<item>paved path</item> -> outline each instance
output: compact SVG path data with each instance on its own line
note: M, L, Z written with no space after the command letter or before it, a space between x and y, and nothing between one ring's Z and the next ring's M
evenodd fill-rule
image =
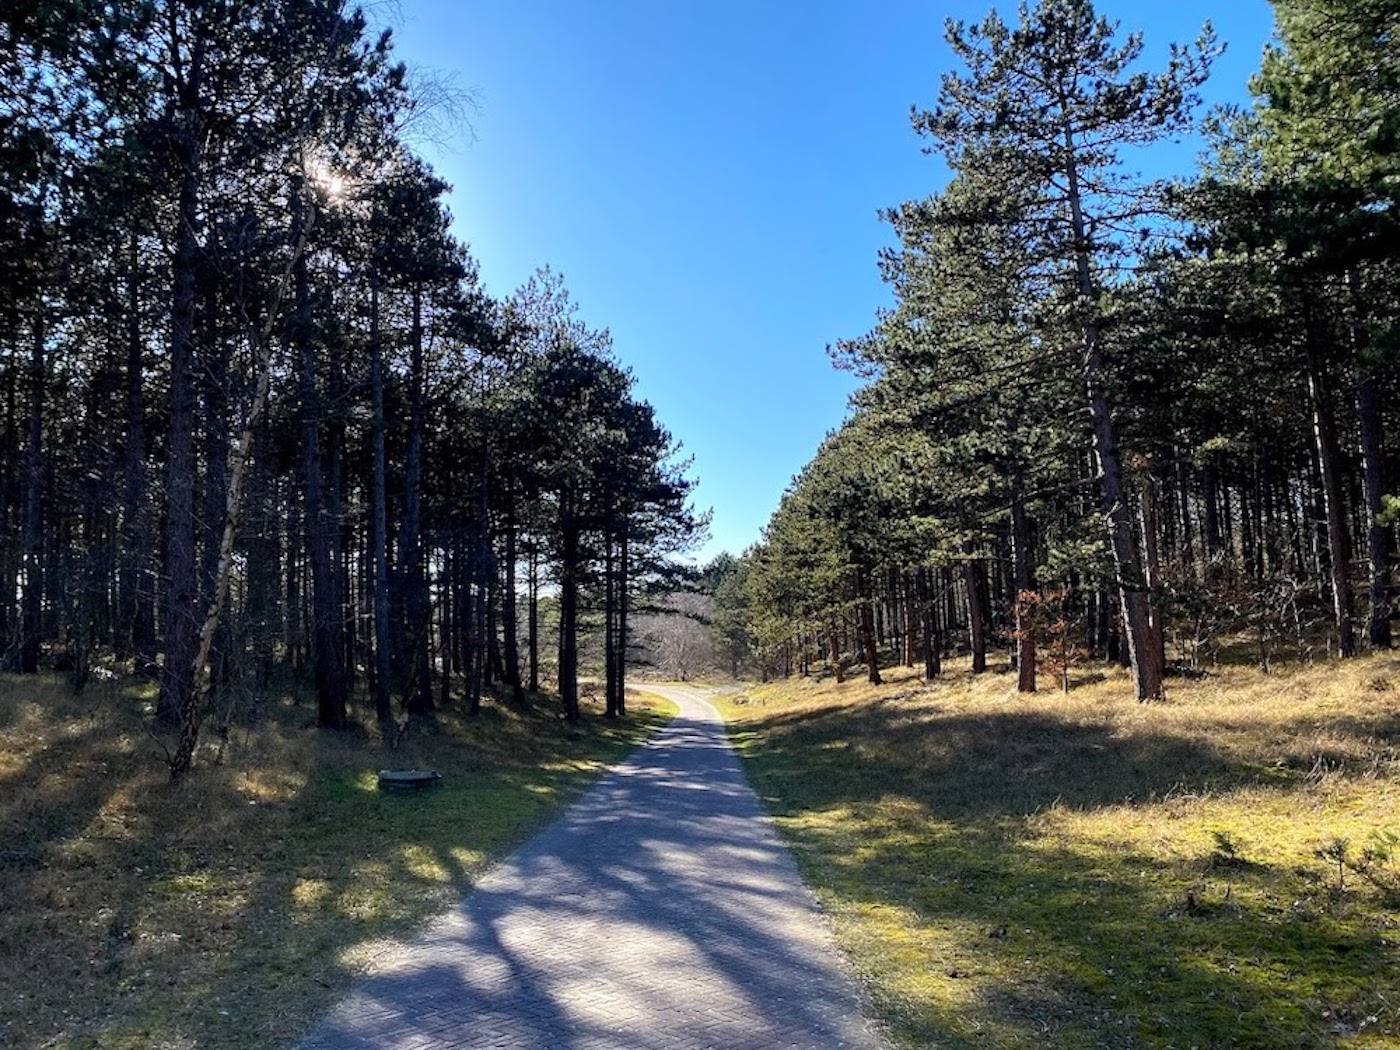
M681 707L675 721L604 778L565 816L484 877L462 903L381 969L329 1015L299 1050L476 1050L771 1050L880 1050L885 1044L861 1018L858 996L787 850L738 766L718 715L697 689L655 688Z

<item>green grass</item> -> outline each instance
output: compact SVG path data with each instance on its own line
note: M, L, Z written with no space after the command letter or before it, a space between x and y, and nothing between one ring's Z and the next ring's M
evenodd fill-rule
M885 687L789 682L750 690L724 704L754 787L764 796L837 927L837 933L898 1039L912 1047L1310 1048L1400 1046L1400 859L1364 861L1367 846L1381 853L1400 822L1400 659L1378 656L1267 675L1230 667L1201 682L1173 682L1169 704L1139 705L1118 673L1072 692L1017 696L1012 675L955 673L929 688L900 670Z
M675 712L665 701L635 698L632 718L618 725L594 716L574 730L543 705L520 710L489 704L475 722L442 713L432 727L414 728L396 751L382 749L369 732L326 734L313 729L310 707L268 701L254 726L234 729L222 753L209 744L189 785L173 789L140 722L150 691L107 682L74 699L57 680L2 677L0 698L0 1046L91 1048L264 1048L290 1044L394 938L403 938L458 897L487 863L515 845ZM379 794L374 772L383 766L436 768L445 774L441 787L408 795Z

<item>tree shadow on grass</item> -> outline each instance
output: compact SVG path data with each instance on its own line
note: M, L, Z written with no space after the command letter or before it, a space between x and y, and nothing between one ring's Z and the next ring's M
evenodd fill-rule
M887 1004L901 1032L916 1045L963 1045L1309 1047L1338 1046L1361 1029L1400 1032L1394 1001L1397 952L1382 923L1356 900L1336 900L1317 879L1262 864L1212 867L1209 857L1165 860L1116 838L1106 824L1102 843L1046 832L1045 815L1136 811L1155 800L1228 795L1233 789L1302 790L1309 782L1306 757L1276 768L1200 734L1056 717L1042 709L943 713L934 706L906 708L878 703L775 714L766 719L749 768L816 882L852 913L904 915L892 934L917 941L928 971L890 979L897 1001ZM1391 710L1378 707L1374 717L1281 719L1278 734L1308 752L1308 733L1320 733L1363 774L1365 753L1394 748L1400 725Z
M449 718L440 733L411 733L394 758L447 771L447 786L422 798L378 794L373 772L387 760L363 739L308 728L305 709L271 702L260 711L257 728L232 732L223 764L207 749L188 784L173 789L140 725L135 699L130 708L76 722L25 761L0 766L0 814L6 834L0 845L0 892L6 936L0 936L0 1017L34 1046L56 1037L62 1046L134 1050L163 1045L237 1048L282 1046L331 1000L360 966L346 954L367 940L407 932L458 897L488 860L537 826L581 784L592 764L621 756L644 731L639 726L598 728L568 737L549 711L485 711L475 723Z
M132 910L129 904L137 883L127 826L115 815L129 803L160 784L161 772L153 767L144 741L134 741L126 704L116 698L75 697L52 676L8 680L4 705L11 739L0 741L5 764L0 786L0 1040L18 1030L41 1041L62 1027L61 1017L94 1008L99 998L94 987L119 966L131 942ZM15 715L21 705L31 703L31 694L42 695L42 711L34 717Z
M317 752L304 784L257 804L263 832L247 839L240 865L227 865L206 850L172 855L164 881L178 892L153 908L223 909L225 916L201 946L183 946L180 1015L133 1017L107 1031L138 1046L141 1038L166 1033L207 1049L285 1046L384 954L467 892L488 864L547 821L582 787L598 764L620 759L647 731L645 719L616 725L564 726L546 709L508 710L486 707L475 721L444 714L436 731L413 731L392 754L393 764L439 769L445 776L440 785L420 793L380 793L374 771L389 760L378 748L332 734L308 733L296 743ZM225 890L213 890L199 878L202 871L216 876L229 870L239 877ZM229 804L247 807L250 799L240 797Z
M897 908L903 935L924 946L926 965L963 989L963 998L952 998L947 987L904 1007L902 1031L916 1045L942 1045L952 1032L979 1046L989 1029L1010 1045L1099 1046L1323 1047L1340 1044L1348 1015L1355 1021L1382 1012L1400 958L1384 930L1318 894L1303 904L1286 891L1290 873L1263 869L1204 878L1199 864L1163 862L1146 853L1057 847L1013 828L923 831L908 823L897 825L859 851L860 876L830 867L833 845L818 828L800 827L791 832L819 883L854 908ZM1379 1025L1394 1031L1394 1012Z
M798 795L785 790L781 807L794 810L880 798L892 792L917 798L942 818L994 815L1021 816L1055 805L1078 810L1148 799L1189 788L1199 790L1237 786L1258 777L1260 770L1239 765L1225 750L1203 740L1156 733L1123 734L1107 724L1069 721L1041 712L1009 711L948 715L875 704L857 708L774 715L764 722L763 764L778 777L784 768L792 770ZM821 777L798 777L822 753L849 755L849 761L825 762Z

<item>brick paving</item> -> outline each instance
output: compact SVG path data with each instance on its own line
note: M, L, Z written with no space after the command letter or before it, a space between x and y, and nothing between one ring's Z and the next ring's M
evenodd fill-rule
M675 721L604 778L563 817L483 878L465 900L415 942L383 961L375 973L327 1016L297 1050L776 1050L883 1050L887 1043L862 1016L859 994L797 869L730 750L720 718L697 689L657 688L681 707Z

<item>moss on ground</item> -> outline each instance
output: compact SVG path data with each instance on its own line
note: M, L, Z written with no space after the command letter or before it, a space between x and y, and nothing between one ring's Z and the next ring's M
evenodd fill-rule
M1382 655L1351 662L1302 667L1270 675L1229 667L1200 682L1173 682L1168 704L1139 705L1117 672L1072 692L1017 696L1013 675L954 673L926 688L909 672L895 670L888 684L789 682L752 689L723 703L754 786L766 799L837 926L839 939L870 986L878 1009L904 1044L917 1047L1307 1048L1400 1046L1400 850L1400 659Z

